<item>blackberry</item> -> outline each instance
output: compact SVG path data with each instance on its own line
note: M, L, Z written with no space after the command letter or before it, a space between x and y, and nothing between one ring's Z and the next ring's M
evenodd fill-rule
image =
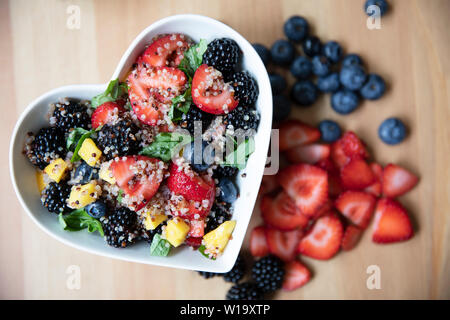
M285 272L284 269L284 263L278 258L272 255L270 255L260 259L254 263L252 270L252 277L259 289L264 293L269 293L281 288Z
M139 143L136 137L139 129L130 119L122 119L116 123L104 125L98 133L97 141L97 145L101 148L106 159L110 160L117 157L135 154L139 153Z
M44 189L42 194L41 201L44 207L46 207L48 211L57 214L62 213L66 213L71 210L67 205L66 201L69 197L71 191L71 187L64 181L59 182L61 183L52 182Z
M114 210L110 210L104 217L100 218L102 225L105 237L105 241L111 246L118 248L123 248L128 246L134 243L139 237L138 221L136 212L132 211L125 207L122 207Z
M206 279L209 279L219 275L218 273L209 272L201 271L197 271L197 273L201 276Z
M42 170L54 159L59 158L64 158L66 154L66 143L65 139L64 134L59 128L53 127L48 128L41 128L37 134L32 142L26 145L25 150L26 155L33 164L38 167ZM31 133L27 134L31 137L34 135Z
M229 300L261 300L263 299L263 295L261 291L259 289L256 284L249 282L244 282L246 283L237 284L230 288L228 292L227 291L226 299Z
M246 71L241 71L243 72L238 72L233 74L229 80L234 90L234 96L238 98L240 106L252 106L256 101L258 97L259 93L258 86L255 79Z
M218 179L225 177L232 177L236 175L239 170L238 168L229 166L220 166L220 165L214 170L213 177L213 178Z
M55 126L61 128L65 132L69 132L71 129L80 127L87 130L91 128L91 120L90 116L87 112L87 106L83 104L78 101L72 100L66 100L63 102L54 104L55 109L52 115L55 119Z
M228 126L232 126L235 130L240 129L247 130L252 129L256 130L259 124L260 116L256 109L252 107L239 106L224 117L223 123Z
M192 105L187 113L182 115L181 121L179 124L181 127L188 130L193 137L194 133L194 131L195 125L194 127L196 121L201 122L202 128L201 132L203 133L209 126L213 118L214 117L210 114L204 112L198 108L196 106Z
M223 275L224 280L228 282L237 283L244 277L245 273L245 262L242 257L243 256L239 255L235 263L235 264L231 270Z
M231 205L224 202L215 202L211 209L210 213L209 214L206 219L206 223L205 232L206 233L215 229L222 223L231 219L232 214L230 209Z
M221 72L225 75L233 72L239 62L242 53L239 47L235 41L231 39L227 38L214 39L209 45L208 43L207 49L203 55L203 62L209 66L213 67Z

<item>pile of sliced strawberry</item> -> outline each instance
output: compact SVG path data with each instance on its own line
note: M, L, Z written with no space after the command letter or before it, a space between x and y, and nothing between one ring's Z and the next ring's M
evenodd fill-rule
M373 221L372 241L376 243L390 243L408 240L413 236L413 229L407 211L395 198L404 194L413 188L418 182L418 178L406 169L390 163L384 168L376 162L368 161L370 157L365 145L354 132L347 132L338 140L331 144L320 143L320 133L317 129L297 120L289 120L280 125L280 149L291 164L283 169L275 176L267 176L263 178L262 187L261 212L264 225L257 227L252 231L250 239L250 250L253 256L260 257L269 254L274 254L286 262L286 276L283 286L284 290L292 290L300 287L310 280L311 274L303 264L296 260L298 255L321 260L331 259L341 250L348 251L354 248L371 222Z

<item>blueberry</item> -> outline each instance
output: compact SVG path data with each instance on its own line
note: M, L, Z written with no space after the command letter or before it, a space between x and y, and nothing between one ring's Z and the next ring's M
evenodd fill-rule
M375 14L375 11L371 10L368 11L369 6L371 6L375 5L379 7L380 12L380 16L383 16L387 11L389 6L386 0L368 0L365 2L364 9L365 11L368 16L371 16Z
M331 62L336 63L341 59L342 55L342 49L340 45L340 44L335 41L328 41L323 47L323 53Z
M329 60L325 56L321 55L318 55L313 57L312 62L312 70L315 75L319 76L323 76L327 75L330 71L331 64Z
M106 206L104 202L100 201L97 201L89 204L84 208L86 212L87 213L92 217L96 219L98 219L105 215L106 213Z
M319 123L319 129L321 133L322 140L325 142L329 142L330 143L335 141L339 139L341 135L341 129L339 125L335 121L329 120L324 120Z
M278 40L272 45L271 49L271 53L272 61L276 64L284 66L289 65L293 60L295 56L295 50L294 46L288 41L286 40Z
M286 81L284 77L277 73L270 73L269 76L269 78L272 90L272 94L275 95L281 94L285 89L286 89L287 85Z
M312 71L312 65L311 61L307 58L303 56L298 56L293 62L290 68L292 75L296 78L300 80L308 78L311 75Z
M195 142L192 142L183 148L183 156L186 160L186 161L190 163L193 169L198 172L204 171L208 169L214 160L215 152L214 148L205 141L202 140L201 143L197 145Z
M273 120L276 122L280 122L284 120L289 116L291 109L291 103L289 99L286 96L282 95L274 95L273 98Z
M352 66L348 67L343 67L340 72L340 81L343 86L350 90L358 90L362 87L366 80L367 76L363 68L359 66Z
M232 203L237 199L238 193L237 187L235 185L230 179L226 178L223 178L219 181L218 186L220 190L218 197L218 201L223 201L228 203Z
M345 56L342 61L342 67L357 66L363 66L363 62L360 56L356 54L349 54Z
M320 91L327 93L334 92L338 90L340 86L339 78L339 74L335 72L332 73L323 77L319 77L317 80L317 86Z
M363 98L371 100L376 100L382 97L385 92L386 88L385 82L384 81L382 77L376 74L369 74L368 78L366 82L360 90L360 93Z
M321 42L319 38L315 36L309 36L304 39L302 46L303 50L303 51L307 56L312 57L316 55L320 54L322 46Z
M394 118L389 118L383 121L379 127L378 134L381 140L387 144L392 145L398 144L403 141L406 136L407 131L405 125L400 119L392 117Z
M349 90L344 89L336 92L332 94L331 101L331 105L333 109L338 113L344 115L348 114L355 110L359 104L359 99L358 95L354 92Z
M284 25L284 32L287 38L292 41L296 42L300 42L304 39L308 32L309 27L308 24L307 20L302 17L298 16L293 16L287 20Z
M99 178L98 174L98 170L90 166L85 162L84 161L76 168L73 179L82 184L84 184L88 183L92 180L95 180Z
M254 43L253 46L253 47L260 57L264 64L264 65L268 65L270 61L270 52L268 48L267 48L263 45L258 43Z
M303 80L295 83L292 89L291 93L294 100L301 106L309 106L311 105L317 100L318 96L318 91L316 86L311 81L307 80Z

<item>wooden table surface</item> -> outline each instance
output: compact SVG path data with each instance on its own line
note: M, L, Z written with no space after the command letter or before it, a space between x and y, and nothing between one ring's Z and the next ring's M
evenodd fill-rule
M389 14L382 21L381 30L368 30L362 7L364 0L307 0L141 1L55 1L1 0L0 5L1 64L0 83L1 101L0 132L1 153L0 178L2 182L0 196L0 298L125 299L223 299L229 286L220 279L204 280L193 272L129 263L96 256L67 247L46 235L26 216L14 194L8 172L8 149L11 132L19 115L32 99L53 88L74 83L103 83L108 80L124 51L139 32L158 19L174 14L193 13L207 15L227 23L250 41L269 45L282 36L282 23L293 14L304 15L310 22L314 33L324 40L335 39L342 43L347 52L358 52L364 57L370 71L379 73L387 80L389 89L382 101L364 102L358 110L349 116L339 116L330 109L328 96L323 96L313 108L303 110L295 109L292 116L316 124L325 117L337 120L346 129L355 131L369 144L376 159L383 164L394 162L405 166L420 175L420 184L401 200L410 211L417 233L410 242L378 247L370 241L370 232L366 232L359 246L353 251L340 254L327 263L302 259L314 272L313 280L306 286L292 293L281 292L274 296L281 299L386 299L450 298L450 103L450 44L448 24L450 11L450 0L397 0ZM399 146L389 147L379 141L376 132L378 125L388 116L398 116L405 120L411 130L408 139ZM371 265L379 266L381 273L381 290L368 290L366 268ZM67 29L68 9L72 4L80 7L80 29ZM72 291L67 284L69 266L80 267L81 287ZM257 224L259 213L255 209L252 225Z

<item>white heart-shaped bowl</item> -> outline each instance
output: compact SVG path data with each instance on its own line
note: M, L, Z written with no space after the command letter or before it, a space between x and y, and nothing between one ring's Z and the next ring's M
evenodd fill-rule
M232 268L241 247L257 196L263 173L269 144L272 119L272 96L270 84L266 70L260 58L249 42L233 29L226 25L211 18L197 15L176 15L158 21L145 29L132 43L121 59L112 77L123 79L135 61L155 35L170 33L183 33L198 42L201 38L211 41L215 38L226 37L234 39L243 51L243 69L249 71L257 80L260 92L257 107L261 115L261 120L255 140L256 151L249 157L244 179L239 174L238 183L241 195L234 204L233 220L237 221L233 236L222 256L215 261L207 259L198 252L192 250L186 246L174 249L168 257L151 257L148 244L139 243L124 249L117 249L108 246L98 234L91 234L86 231L74 232L63 231L55 214L50 214L41 204L35 176L35 169L22 153L24 147L27 131L37 132L42 126L48 126L47 112L50 104L62 97L68 97L82 99L89 99L105 90L106 85L73 85L54 89L31 102L18 120L13 133L10 146L10 172L13 185L20 203L34 222L51 236L70 246L92 253L117 259L155 265L214 272L227 272Z

